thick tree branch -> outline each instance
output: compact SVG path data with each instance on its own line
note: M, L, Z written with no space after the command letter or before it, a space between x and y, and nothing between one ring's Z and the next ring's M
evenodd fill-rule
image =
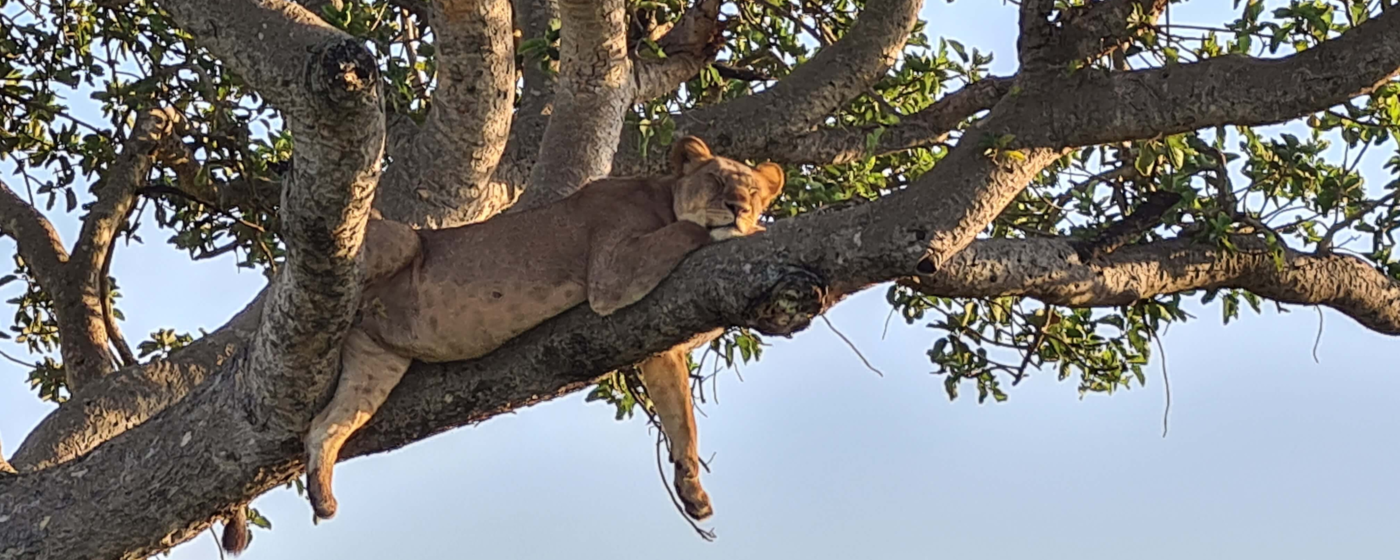
M386 171L374 205L388 218L422 227L441 228L474 222L499 212L515 199L508 187L490 181L504 150L510 128L515 92L515 77L511 3L507 0L435 0L428 19L435 35L438 54L438 83L425 122L390 154L394 162Z
M990 109L1011 89L1014 78L993 77L978 81L944 97L923 110L903 118L897 124L879 127L839 128L824 129L771 141L764 149L748 156L753 159L765 159L781 163L824 165L846 163L864 157L887 154L947 142L950 133L962 122L979 112ZM873 134L877 137L872 150L868 140Z
M557 80L554 72L541 68L541 60L527 57L522 68L523 84L520 102L512 122L505 150L495 174L495 181L510 192L513 202L523 191L538 157L540 145L553 108L554 92ZM513 4L517 26L524 40L543 38L548 30L550 22L558 18L557 4L552 0L514 0Z
M1202 289L1240 288L1282 303L1330 306L1374 331L1400 336L1400 284L1360 258L1334 253L1312 254L1284 249L1282 266L1276 263L1264 240L1255 236L1232 236L1237 252L1181 238L1129 246L1089 261L1082 261L1068 239L980 239L954 258L945 271L929 276L908 279L900 283L938 297L983 297L1026 296L1051 304L1073 307L1103 307L1124 305L1158 296Z
M1318 111L1372 91L1394 77L1400 69L1400 12L1395 11L1374 18L1335 38L1300 53L1277 59L1262 59L1231 55L1193 63L1140 71L1111 73L1088 69L1068 75L1058 75L1033 85L1040 94L1031 102L1018 105L1019 116L1042 124L1025 127L1016 139L1029 145L1082 146L1179 133L1223 124L1254 126L1278 123Z
M86 384L111 371L113 367L112 357L107 346L107 336L103 321L102 302L97 296L98 289L87 290L77 280L74 267L70 265L69 256L51 223L36 209L18 196L0 181L0 228L7 235L15 239L18 252L28 266L36 282L52 298L61 344L60 348L70 392L76 393Z
M165 0L159 3L176 21L200 43L247 82L274 106L288 116L299 116L306 111L314 111L320 100L305 98L305 81L297 79L306 74L309 50L321 50L332 44L347 40L347 36L324 22L315 14L295 3L282 0L228 0L210 1L188 0Z
M69 257L57 232L44 215L9 188L4 182L0 180L0 231L15 240L18 252L40 285L47 291L64 281L64 265Z
M1021 0L1019 14L1019 32L1017 40L1017 51L1022 73L1040 73L1049 67L1047 52L1055 37L1056 29L1049 19L1055 4L1054 0Z
M513 209L522 210L538 207L568 195L588 181L608 174L621 132L623 116L633 96L632 65L626 49L626 14L623 0L560 0L559 5L561 18L560 37L560 80L556 88L553 111L540 145L538 162L531 171L529 184Z
M836 109L869 89L894 63L916 21L923 0L874 0L868 3L851 29L838 41L822 50L783 79L764 91L713 106L696 109L676 116L677 134L691 134L704 138L716 154L742 158L768 151L768 144L794 135L810 132ZM664 172L666 158L657 149L642 155L639 139L630 134L617 152L613 166L614 175L634 175Z
M256 422L299 433L309 421L314 404L334 377L339 345L359 296L357 257L373 191L379 177L386 130L377 64L362 42L332 28L301 6L281 0L164 0L161 4L185 31L242 77L282 113L295 140L294 161L280 207L279 232L287 248L287 264L270 285L262 321L248 356L250 374L238 378Z
M757 126L770 135L805 132L848 101L861 94L882 77L894 63L916 21L923 0L875 0L868 3L856 22L842 38L794 69L792 73L765 91L710 108L701 109L686 117L716 126L709 136L720 139L720 132L746 130Z

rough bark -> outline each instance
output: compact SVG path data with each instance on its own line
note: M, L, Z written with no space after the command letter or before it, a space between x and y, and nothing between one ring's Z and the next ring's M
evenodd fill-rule
M624 114L634 91L631 76L633 66L626 47L626 14L623 0L560 0L559 5L561 19L560 36L560 75L554 99L554 110L544 131L537 162L531 172L528 185L515 207L518 211L534 208L566 196L590 180L607 176L622 128Z
M204 47L227 64L280 111L296 140L291 171L282 194L279 230L287 251L287 261L270 285L263 304L265 312L248 349L248 369L237 380L252 422L276 430L298 431L311 419L308 404L317 402L332 378L338 362L338 345L350 321L360 286L356 261L374 189L379 177L386 130L377 64L364 45L330 26L300 5L282 1L225 0L217 1L165 0L160 5Z
M516 198L507 186L491 180L503 153L509 133L515 93L515 71L511 3L507 0L434 0L427 19L435 35L438 55L438 81L424 125L415 128L390 154L394 162L386 171L374 204L387 218L423 227L440 228L475 222L490 216L509 206Z

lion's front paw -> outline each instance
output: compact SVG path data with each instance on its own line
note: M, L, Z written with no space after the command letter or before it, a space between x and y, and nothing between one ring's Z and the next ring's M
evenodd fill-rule
M738 237L742 237L744 235L737 226L727 226L718 228L710 229L709 234L712 241L722 241Z

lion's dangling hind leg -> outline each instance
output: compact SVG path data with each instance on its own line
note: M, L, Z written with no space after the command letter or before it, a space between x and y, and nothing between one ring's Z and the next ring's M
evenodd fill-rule
M350 435L366 423L383 403L409 367L411 360L386 349L374 341L360 328L351 328L342 348L341 371L332 400L313 421L305 441L309 499L317 518L328 519L335 515L337 506L332 490L332 473L341 448Z

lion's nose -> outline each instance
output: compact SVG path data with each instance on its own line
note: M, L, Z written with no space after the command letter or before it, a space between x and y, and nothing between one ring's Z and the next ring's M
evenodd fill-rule
M734 216L736 220L747 212L748 209L746 205L742 203L733 201L730 201L725 204Z

